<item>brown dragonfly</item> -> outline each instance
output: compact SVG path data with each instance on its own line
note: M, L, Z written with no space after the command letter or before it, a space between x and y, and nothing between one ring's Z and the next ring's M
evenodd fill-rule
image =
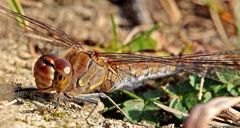
M0 6L0 12L14 21L16 17L22 18L30 23L24 26L32 33L38 36L48 39L49 44L70 48L62 58L53 53L42 55L37 61L34 66L34 75L37 88L36 90L44 92L50 92L55 91L60 94L64 94L68 97L71 98L76 95L82 95L78 98L85 100L94 97L108 97L103 92L109 92L121 89L133 89L143 85L146 80L159 78L175 74L180 71L185 71L195 73L206 76L213 79L218 80L218 72L234 72L240 75L240 50L211 53L195 54L176 56L157 57L155 56L140 55L140 54L98 52L86 50L82 47L81 42L78 41L71 36L60 30L54 28L38 20L20 14ZM234 83L239 85L240 81L236 80ZM101 93L92 93L96 91Z

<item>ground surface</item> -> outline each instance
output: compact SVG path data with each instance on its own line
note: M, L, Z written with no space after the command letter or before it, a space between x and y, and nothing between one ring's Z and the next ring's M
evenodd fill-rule
M116 19L119 24L123 24L125 23L124 19L121 19L118 8L109 2L102 0L91 2L93 1L74 1L61 6L52 1L47 0L43 2L30 1L34 3L24 2L26 15L33 17L59 28L64 29L66 32L83 41L88 40L102 44L112 41L111 22L108 14L114 14ZM43 106L50 109L54 106L51 103L20 99L21 103L17 103L0 109L0 127L20 127L18 126L28 127L107 127L113 128L114 127L124 128L131 127L144 127L140 125L135 125L121 120L107 119L96 111L86 121L85 119L90 110L91 105L86 105L82 107L73 104L69 104L56 110L43 112L39 111L30 111ZM211 47L207 47L210 52L223 46L224 44L219 38L217 31L213 30L214 26L209 20L202 18L190 18L192 12L188 2L185 3L180 1L179 5L185 18L181 25L169 25L168 23L166 14L161 9L161 5L155 5L153 1L146 4L151 7L150 11L161 10L151 16L162 25L160 34L157 39L161 40L162 42L159 47L164 50L173 54L178 54L183 46L182 41L184 37L188 37L189 40L196 42L193 47L197 47L198 51L205 49L205 45L212 41ZM27 46L28 42L24 38L9 30L8 25L1 17L0 24L1 27L0 32L0 67L1 85L0 98L13 100L13 94L6 94L7 91L11 92L13 88L8 86L20 86L24 87L35 86L32 70L33 65L37 58L30 54ZM119 29L120 40L123 41L126 37L129 30L127 29ZM201 20L202 24L193 26L190 25L197 20ZM235 38L231 38L233 44L229 44L226 48L232 47L235 42ZM184 28L183 33L178 33L180 28L183 29L182 25L187 25ZM105 107L100 103L98 110L101 110ZM206 36L205 40L201 39L203 35ZM151 127L150 123L145 125ZM182 34L186 36L181 37Z
M18 103L0 109L0 127L83 127L113 127L125 128L130 127L142 127L124 121L104 118L97 112L100 111L104 108L103 104L99 103L99 107L86 121L87 114L91 111L92 105L86 105L86 107L81 107L75 104L71 104L68 106L62 106L57 109L50 112L32 111L37 108L51 108L54 106L49 102L42 102L27 100L22 100L22 103L16 102ZM70 8L62 6L51 7L55 3L40 3L39 1L40 8L32 6L28 7L26 11L27 15L31 14L37 16L45 22L52 23L52 21L54 26L59 25L68 32L71 31L71 34L75 33L79 39L89 38L102 42L109 40L110 36L107 36L103 39L101 34L92 34L95 33L111 33L111 25L107 17L107 14L98 14L97 9L101 10L103 8L110 7L108 9L109 13L114 11L111 6L109 6L109 2L99 1L98 3L86 2L86 6L82 6L78 8L80 6L69 5ZM33 65L37 58L32 56L29 52L25 39L8 29L9 27L4 19L1 21L0 56L1 61L0 65L1 87L1 95L2 99L8 99L9 101L13 100L14 95L11 91L14 89L8 86L18 86L27 87L35 85L32 70ZM75 20L72 25L64 24ZM95 26L95 22L100 21L99 25ZM41 7L41 6L46 4L50 7ZM96 29L108 32L95 31ZM107 27L109 29L102 29L101 27ZM88 37L91 35L95 35L95 37ZM8 26L4 29L5 24ZM10 92L9 95L5 92Z

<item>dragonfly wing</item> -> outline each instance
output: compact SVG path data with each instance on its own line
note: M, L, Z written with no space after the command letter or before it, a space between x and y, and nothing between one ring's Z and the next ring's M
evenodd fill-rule
M113 90L122 89L122 88L133 89L143 85L145 81L151 79L155 79L167 76L174 74L179 71L177 67L164 63L160 61L157 62L148 60L152 58L149 56L140 55L136 54L116 53L98 53L97 56L100 57L104 57L105 60L110 69L109 71L111 72L109 76L108 74L108 79L113 82L112 83L113 87L112 85Z
M26 36L31 36L41 40L44 40L51 44L56 46L71 47L82 48L82 46L80 42L72 37L61 30L54 28L51 26L40 21L21 14L17 13L6 8L2 6L0 6L0 14L3 14L1 15L7 17L11 20L19 24L25 28L25 32ZM18 18L22 19L21 21L15 19ZM27 23L25 22L22 21L27 21ZM27 31L27 35L26 33Z
M176 57L168 58L171 60L177 61L178 65L184 70L189 72L196 73L203 76L225 83L238 84L240 84L240 50L233 50L235 51L230 51L211 53L197 54L185 55Z
M192 54L179 56L167 57L166 58L170 60L176 61L180 63L190 63L195 64L193 63L202 64L208 64L208 63L212 65L216 65L233 66L239 66L240 62L240 50L234 50L232 51L216 52L212 53L196 54Z
M187 72L188 72L200 75L201 76L207 77L214 80L221 82L227 84L225 83L230 83L236 85L240 84L240 71L235 68L222 66L218 66L214 65L208 66L199 65L191 66L187 65L189 66L184 65L186 66L181 66L181 69Z
M187 71L187 72L196 73L200 75L208 77L212 79L220 81L226 83L228 82L234 84L239 84L240 80L238 80L240 73L240 53L239 49L234 51L217 52L213 53L195 54L194 54L178 56L164 57L158 57L141 55L133 54L110 53L103 53L99 55L105 57L109 58L109 62L112 64L116 63L117 64L123 63L124 64L129 64L134 63L132 64L143 63L155 63L167 68L172 67L177 67L177 69L181 69ZM229 79L232 78L234 79Z

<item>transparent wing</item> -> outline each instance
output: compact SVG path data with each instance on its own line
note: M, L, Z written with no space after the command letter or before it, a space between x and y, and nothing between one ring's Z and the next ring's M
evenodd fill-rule
M235 50L233 51L229 51L210 53L198 54L194 54L181 56L175 57L171 57L171 60L177 61L180 65L179 66L184 70L190 72L199 74L210 78L216 80L226 83L239 84L240 82L240 56L240 52L239 50Z
M107 62L111 65L127 65L131 64L132 65L141 63L152 64L159 65L157 69L156 68L153 70L162 71L170 71L169 69L173 67L177 67L177 69L181 69L187 71L187 72L196 73L200 75L208 77L212 79L220 81L225 83L240 84L240 53L239 49L234 51L216 52L215 53L193 54L178 56L158 57L141 55L133 54L109 53L98 53L97 56L102 57L106 57L108 61ZM168 69L163 70L164 67ZM140 71L141 70L143 69L139 67ZM151 68L150 64L148 67Z
M31 34L30 36L36 37L37 38L41 38L41 39L46 41L49 43L57 46L70 47L82 48L81 42L80 42L72 37L61 30L51 27L51 26L40 21L20 14L10 10L2 6L0 6L0 13L3 16L10 18L10 19L19 24L21 24L26 28L26 32L30 33ZM17 21L16 18L19 18L24 20ZM29 23L22 22L20 21L26 21ZM27 36L29 36L30 35L28 34Z

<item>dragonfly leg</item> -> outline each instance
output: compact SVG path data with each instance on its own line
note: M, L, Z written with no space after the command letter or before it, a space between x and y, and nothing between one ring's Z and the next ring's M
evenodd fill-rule
M64 93L65 97L69 99L68 100L75 103L79 105L83 103L81 102L86 102L93 103L95 105L93 109L91 110L86 119L87 120L94 111L98 105L98 101L97 101L91 98L94 98L90 96L85 96L87 97L83 96L74 96L72 97L70 96L66 93Z
M104 93L92 93L90 94L84 94L79 97L83 97L82 98L84 97L84 99L89 99L93 100L90 98L103 98L107 99L115 106L116 106L119 111L130 121L131 121L129 116L114 102L111 98ZM96 104L96 107L94 109L98 106Z
M42 102L46 101L48 102L52 102L54 106L53 105L54 109L56 109L61 105L65 106L60 102L65 103L68 101L70 101L70 98L65 96L64 93L60 92L62 93L57 93L45 92L45 90L41 90L37 88L31 87L33 88L17 88L15 91L16 97L19 97L25 99L29 99L38 101Z
M109 100L113 105L117 107L122 114L130 121L132 120L130 120L131 118L117 105L110 97L103 93L100 93L101 98L105 98Z
M46 101L50 102L54 101L56 95L55 94L57 93L46 92L45 90L41 90L37 88L33 87L25 88L19 87L17 88L16 88L14 92L15 92L15 96L20 98L27 99L35 100L40 101Z
M48 102L53 102L54 104L54 109L44 107L46 106L44 105L43 105L37 102L31 102L37 106L37 108L33 110L26 111L26 112L30 112L39 111L37 112L50 111L55 110L58 106L59 108L59 103L62 98L61 99L61 95L60 97L58 93L57 96L55 92L55 94L53 93L48 93L38 89L38 88L33 87L27 88L23 88L19 87L15 89L15 93L17 101L22 102L19 98L26 99L28 99L41 102L47 101Z
M65 93L59 93L55 98L53 103L55 103L54 106L54 107L56 110L59 106L60 108L61 101L62 103L66 103L66 101L70 100L63 94Z

